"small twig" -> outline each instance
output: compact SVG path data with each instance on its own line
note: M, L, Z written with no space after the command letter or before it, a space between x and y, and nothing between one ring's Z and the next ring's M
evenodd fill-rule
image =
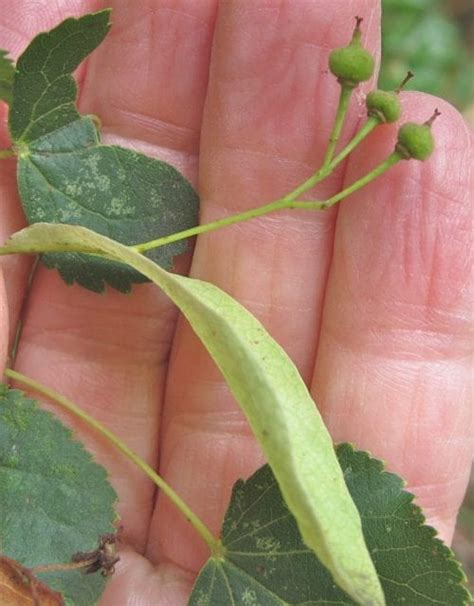
M83 569L84 574L91 574L100 570L103 576L109 576L113 574L115 570L115 565L120 559L116 551L117 534L110 533L101 536L99 541L98 548L92 551L86 552L78 552L73 555L70 562L66 563L57 563L35 566L29 570L33 574Z
M39 565L31 568L30 571L34 574L47 573L51 572L75 570L85 568L96 563L96 558L90 558L90 561L85 560L81 560L76 562L60 563L56 563L43 565Z

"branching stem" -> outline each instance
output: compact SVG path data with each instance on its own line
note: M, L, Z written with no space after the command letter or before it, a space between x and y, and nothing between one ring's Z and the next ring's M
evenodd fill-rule
M351 185L332 197L324 201L294 201L292 204L292 208L299 208L311 210L317 209L324 210L332 206L363 187L376 178L385 172L395 164L402 159L401 153L394 151L387 159L364 176L359 179Z
M23 331L25 311L27 306L29 297L36 272L38 268L40 258L38 254L32 264L28 278L28 281L23 296L23 302L21 306L16 328L13 342L9 359L9 364L14 365L22 332Z
M320 169L284 198L286 200L294 200L330 175L339 164L365 139L380 122L377 118L371 117L364 124L354 137L328 165L323 165Z
M359 189L386 171L401 158L399 154L395 152L380 165L353 184L328 200L320 201L300 201L296 199L313 187L332 172L335 168L375 127L379 123L377 119L373 118L368 120L350 143L333 161L329 166L324 167L286 196L270 203L235 215L228 216L218 220L153 240L129 247L139 252L143 253L166 244L216 230L220 228L270 213L276 210L289 209L302 209L323 210L333 205Z

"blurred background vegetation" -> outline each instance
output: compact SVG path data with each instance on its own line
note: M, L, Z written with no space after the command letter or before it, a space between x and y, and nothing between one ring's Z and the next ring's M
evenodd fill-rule
M382 0L383 18L383 58L379 84L382 89L393 90L410 69L416 76L407 84L406 88L420 90L445 98L458 108L474 127L474 0ZM459 518L453 545L454 551L463 564L470 582L471 592L474 592L474 474L471 474L471 482Z
M380 87L388 90L395 89L409 69L415 73L415 78L408 83L406 87L427 92L447 99L461 110L467 109L474 100L474 85L472 56L474 40L474 1L468 0L382 0L383 18L383 56L380 80Z

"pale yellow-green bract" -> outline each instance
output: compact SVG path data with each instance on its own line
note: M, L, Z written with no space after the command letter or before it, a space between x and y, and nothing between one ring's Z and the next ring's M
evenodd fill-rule
M327 430L307 389L296 368L284 351L269 335L253 315L227 294L209 283L169 273L132 249L82 227L37 223L15 234L0 251L4 254L19 252L73 251L103 255L130 265L153 281L171 298L185 316L210 353L244 412L253 431L264 451L288 506L296 519L303 539L330 571L338 585L360 604L378 606L385 605L383 592L363 538L360 517L347 489Z

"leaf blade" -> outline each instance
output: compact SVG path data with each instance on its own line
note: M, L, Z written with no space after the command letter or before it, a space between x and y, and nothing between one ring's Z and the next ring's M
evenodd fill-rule
M83 225L126 244L141 242L194 227L198 220L199 197L187 180L170 164L118 146L102 145L93 118L79 114L75 105L77 88L71 72L102 42L110 27L110 9L77 18L67 19L55 28L34 38L17 62L13 78L13 98L9 115L10 133L18 159L17 178L22 205L29 222L44 221ZM123 293L131 291L131 284L147 281L142 275L122 264L99 260L87 263L82 255L48 255L42 260L47 267L57 269L67 284L77 283L95 292L103 292L107 284ZM149 252L149 256L166 268L171 268L174 257L186 251L189 241L183 240Z
M20 155L18 163L18 183L23 208L30 224L40 221L56 223L79 224L126 244L131 244L193 227L198 219L199 198L187 180L172 166L129 149L101 144L91 117L82 117L32 143L26 153ZM48 268L57 268L68 285L76 282L95 292L103 292L106 282L121 292L129 292L132 284L147 281L140 273L122 264L97 259L88 261L79 254L48 254L42 259ZM148 256L163 267L171 269L173 257L186 251L189 242L182 240L151 251Z
M71 439L71 431L67 429L50 413L40 409L34 401L26 397L19 391L0 386L0 540L2 553L29 567L51 563L67 562L75 552L95 549L99 535L114 531L116 494L107 481L105 470L94 462L79 442ZM51 588L61 593L76 606L90 606L97 602L104 588L104 580L99 574L85 577L77 571L43 573L39 575Z
M13 82L13 99L9 115L9 130L14 142L27 144L77 119L79 115L75 107L77 88L71 73L101 42L110 29L110 10L107 9L78 18L68 18L51 31L38 34L17 61ZM67 42L67 53L64 47Z
M354 601L334 584L327 571L301 540L295 520L286 507L274 476L267 464L245 481L239 480L234 486L230 504L226 513L221 533L225 556L224 562L211 558L205 565L195 583L189 606L219 606L223 603L246 604L268 604L328 605L354 606ZM464 584L465 578L459 565L452 557L452 552L435 537L435 531L424 524L424 517L417 506L413 504L413 496L403 490L403 482L399 477L384 470L382 463L363 451L356 451L350 444L340 444L336 450L348 487L362 517L365 535L384 588L387 604L465 606L470 603L470 596ZM217 572L228 577L225 585L228 589L227 601L222 600L222 580L218 583L213 582ZM387 533L385 525L393 526Z
M296 368L279 345L271 339L259 322L237 302L213 285L181 276L170 274L133 250L80 227L36 224L14 235L1 252L70 250L74 248L83 252L101 253L131 265L158 285L176 303L206 347L223 374L242 408L274 471L287 503L296 518L305 541L318 555L344 589L363 604L385 604L383 594L362 534L360 517L347 489L333 449L332 441Z

